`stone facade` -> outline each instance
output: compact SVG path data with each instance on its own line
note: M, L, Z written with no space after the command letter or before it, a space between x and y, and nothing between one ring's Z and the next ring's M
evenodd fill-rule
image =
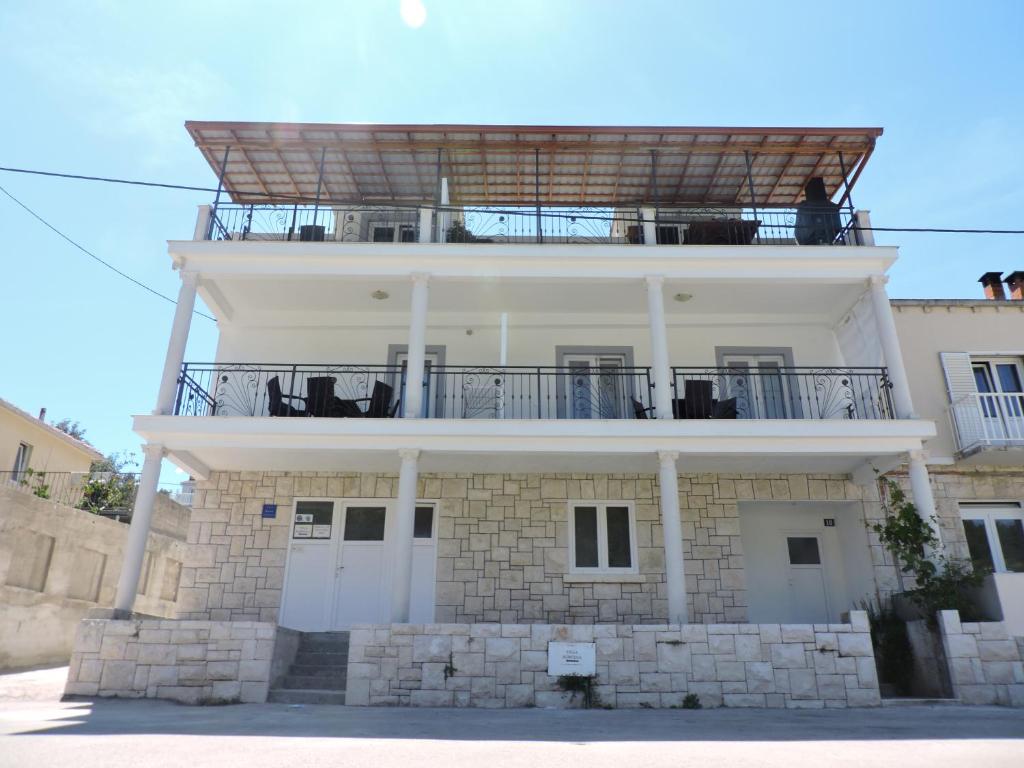
M559 689L558 679L547 674L549 641L593 642L596 646L595 707L680 707L686 694L696 694L703 706L814 708L880 705L880 696L866 612L851 612L849 624L795 625L762 624L658 625L439 624L362 626L351 631L347 703L353 705L469 706L474 707L579 707L582 697Z
M230 702L260 703L266 701L271 678L271 670L277 627L271 623L152 620L113 620L85 619L78 626L65 692L65 696L88 696L168 699L190 704Z
M438 501L438 541L436 619L440 622L477 623L612 623L635 624L664 622L667 615L658 481L656 475L622 474L424 474L419 477L418 498ZM253 472L220 472L196 488L189 537L190 551L183 573L179 607L181 618L216 620L276 621L280 605L291 508L295 497L393 498L397 491L397 476L376 474ZM862 502L866 518L880 517L876 487L864 488L839 475L681 474L679 484L690 620L701 623L743 622L748 617L738 504L745 500ZM568 501L592 499L633 502L636 513L640 578L618 582L574 581L568 576L567 521ZM889 557L870 534L871 552L880 590L895 590L896 576ZM277 519L262 519L261 507L270 501L279 507Z
M1024 638L1010 638L1003 622L961 622L958 611L940 611L939 626L954 694L964 704L997 704L1007 706L1024 707Z

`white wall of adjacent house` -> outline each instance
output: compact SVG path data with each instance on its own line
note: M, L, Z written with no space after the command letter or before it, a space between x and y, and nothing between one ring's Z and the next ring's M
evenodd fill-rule
M828 502L744 502L739 505L741 536L744 551L748 596L748 620L752 622L815 623L838 622L844 612L859 608L861 602L872 598L875 589L862 511L859 504Z
M944 353L958 353L977 359L1009 357L1024 360L1024 301L1018 306L992 302L949 303L936 305L923 302L894 302L894 314L915 406L922 417L935 420L940 434L927 445L932 457L937 459L952 458L956 452L950 419L947 414L950 404L950 391L940 355ZM972 383L968 364L963 384L969 389Z

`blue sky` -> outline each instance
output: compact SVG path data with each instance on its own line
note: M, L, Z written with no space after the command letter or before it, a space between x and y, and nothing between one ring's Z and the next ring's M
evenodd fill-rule
M0 165L207 185L216 182L182 127L186 119L228 120L608 124L882 126L886 131L853 196L879 226L1023 228L1024 154L1021 150L1024 2L975 2L742 2L555 0L488 2L425 0L426 21L417 29L402 22L398 0L343 2L24 2L9 0L0 7L0 76L6 115L0 123ZM0 395L33 412L46 405L50 417L78 419L99 450L139 450L129 416L153 409L173 308L94 264L0 196L0 225L4 231L0 313L5 331ZM50 180L0 173L0 184L95 253L169 295L178 290L164 241L192 236L196 205L210 202L210 195ZM977 278L983 271L1024 269L1024 238L1009 236L921 235L891 233L876 239L902 248L889 288L893 297L980 297ZM212 360L217 335L213 322L195 318L186 359Z

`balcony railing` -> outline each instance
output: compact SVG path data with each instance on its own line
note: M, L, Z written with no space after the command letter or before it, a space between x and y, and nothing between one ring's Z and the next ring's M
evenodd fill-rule
M960 398L950 405L950 415L958 449L963 453L970 453L985 447L1024 447L1024 393L971 393Z
M810 368L782 367L732 367L709 368L679 367L673 368L674 412L677 418L800 419L895 419L888 373L885 368L832 367Z
M654 417L654 386L649 367L590 366L428 366L422 384L421 418L444 419L642 419ZM405 367L378 365L308 365L228 363L184 363L179 380L175 414L206 416L306 416L364 418L390 418L404 415ZM884 368L691 368L673 368L673 414L675 418L762 419L894 419L888 376Z
M460 243L641 244L653 237L658 245L737 245L766 244L842 245L862 243L855 217L846 209L706 207L644 209L489 207L438 206L425 208L411 207L276 205L219 205L212 209L204 237L211 240L375 242L379 243L432 242Z

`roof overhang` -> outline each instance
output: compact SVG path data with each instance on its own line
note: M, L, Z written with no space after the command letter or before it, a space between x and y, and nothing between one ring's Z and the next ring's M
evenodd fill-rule
M530 205L610 207L641 205L751 205L747 160L749 155L755 203L761 206L790 206L800 201L808 179L822 176L830 196L843 198L855 183L883 130L879 128L543 126L329 124L187 121L186 128L211 167L235 203L286 203L316 200L322 162L323 172L319 198L322 203L409 204L437 202L440 177L448 178L450 202L459 205Z

